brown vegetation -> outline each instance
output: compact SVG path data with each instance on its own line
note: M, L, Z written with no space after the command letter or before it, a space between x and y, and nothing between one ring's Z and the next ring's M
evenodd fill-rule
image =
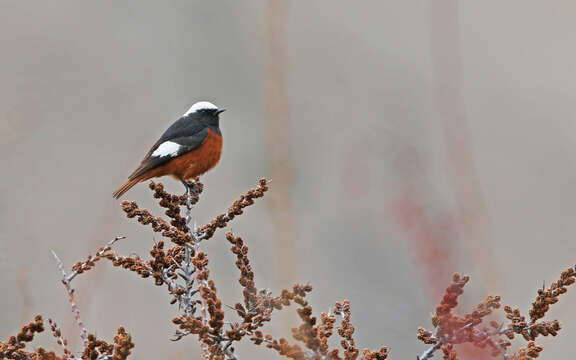
M244 340L272 349L280 355L294 360L347 359L383 360L388 358L388 349L384 346L377 350L360 350L355 342L349 301L337 302L332 310L316 317L307 299L312 287L307 284L298 284L275 295L256 286L256 276L248 256L248 247L243 239L230 232L225 233L240 274L238 281L242 288L242 300L227 311L218 295L217 286L210 276L208 255L200 249L201 242L211 239L219 228L223 228L268 191L268 182L262 178L257 187L240 196L227 210L205 225L197 228L191 226L190 210L198 201L204 185L197 182L188 194L180 196L167 193L160 183L150 183L150 187L167 217L153 216L149 210L140 208L136 202L124 201L121 206L127 217L134 218L143 225L150 225L153 231L161 234L166 239L153 244L147 259L136 255L122 256L112 250L113 244L124 237L116 238L83 261L77 262L67 274L60 259L54 255L62 274L62 282L66 289L73 314L79 326L85 348L80 352L72 352L68 347L68 343L55 323L49 319L51 332L61 350L60 355L42 348L28 349L27 345L33 340L36 334L44 331L44 322L39 314L17 334L0 343L0 359L36 359L41 360L88 359L127 359L134 345L130 336L123 327L119 328L111 344L87 332L74 299L74 291L70 283L79 275L93 268L99 260L107 259L115 266L134 272L140 277L153 280L155 285L164 287L170 295L170 304L177 304L181 313L172 320L176 327L173 340L178 341L193 334L201 344L203 359L239 359L234 352L234 343ZM526 318L517 308L503 306L500 296L489 296L467 313L460 315L455 312L469 277L455 274L432 318L433 332L419 327L417 338L430 346L418 359L427 360L437 353L450 360L458 360L458 345L468 343L488 351L493 355L512 360L527 360L537 358L543 349L534 342L540 336L557 335L561 324L555 320L543 320L549 309L576 279L576 268L569 268L548 289L540 289ZM264 331L265 325L273 320L273 313L294 305L302 323L292 330L293 340L274 337ZM496 321L493 313L500 308L508 320L506 324ZM512 341L518 337L525 342L516 352L511 351ZM332 346L329 340L336 334L340 337L339 346Z

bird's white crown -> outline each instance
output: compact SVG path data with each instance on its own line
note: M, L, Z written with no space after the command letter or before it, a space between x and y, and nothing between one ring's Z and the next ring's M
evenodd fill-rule
M186 116L192 113L196 112L200 110L217 110L218 108L217 106L209 102L205 101L201 101L192 105L188 110L183 116Z

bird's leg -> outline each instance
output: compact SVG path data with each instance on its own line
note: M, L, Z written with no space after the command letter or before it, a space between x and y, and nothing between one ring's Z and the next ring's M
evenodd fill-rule
M179 178L179 179L184 186L185 186L186 190L186 194L188 194L190 191L189 183L185 180L183 178Z
M180 178L181 183L186 187L187 193L187 194L189 193L192 195L197 195L198 193L197 189L196 191L195 188L196 182L192 180L191 181L187 181L182 178Z

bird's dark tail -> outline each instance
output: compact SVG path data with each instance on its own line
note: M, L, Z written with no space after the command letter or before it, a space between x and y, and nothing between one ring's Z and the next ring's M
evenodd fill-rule
M113 193L113 198L118 199L135 185L142 180L139 176L136 178L132 179L127 182L124 184L117 190Z

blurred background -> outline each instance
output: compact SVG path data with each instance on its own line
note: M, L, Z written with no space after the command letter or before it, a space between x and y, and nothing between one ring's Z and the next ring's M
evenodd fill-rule
M431 327L428 319L455 270L472 275L463 305L466 310L489 294L502 294L504 301L526 311L543 281L550 282L566 267L576 262L576 160L576 47L576 2L523 1L278 1L0 1L0 274L0 339L4 339L39 312L56 320L75 346L80 341L50 249L57 251L68 268L119 234L128 237L115 245L118 253L145 255L155 239L152 231L126 219L111 194L122 183L163 131L196 101L207 100L227 109L221 124L225 142L221 164L202 179L206 189L193 215L199 224L207 222L262 177L272 178L271 192L232 223L232 229L248 243L259 286L276 291L294 282L308 282L315 287L310 299L317 312L328 310L336 300L350 299L359 347L391 346L392 358L413 358L426 348L415 339L417 326ZM133 334L135 359L181 359L198 357L195 339L170 342L177 307L169 305L167 291L103 261L93 270L75 280L76 295L87 329L109 340L121 324ZM231 305L241 299L233 258L222 231L202 248L210 254L210 268L224 302ZM561 319L565 327L558 338L542 340L545 360L572 353L576 322L575 295L569 293L551 312L549 317ZM235 350L241 359L278 359L275 352L243 343ZM287 335L297 316L293 308L268 328L275 335ZM160 214L144 183L125 195ZM170 191L183 192L182 186L169 178L162 180ZM39 343L52 343L47 335Z

